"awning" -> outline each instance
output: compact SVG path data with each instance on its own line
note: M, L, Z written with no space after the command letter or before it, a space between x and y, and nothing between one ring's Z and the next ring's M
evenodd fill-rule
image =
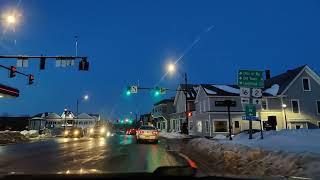
M2 84L0 84L0 98L12 98L19 97L19 90Z

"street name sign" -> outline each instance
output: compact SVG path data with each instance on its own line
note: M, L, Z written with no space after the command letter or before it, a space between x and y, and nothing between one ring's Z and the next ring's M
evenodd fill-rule
M259 117L253 116L242 116L242 120L259 120Z
M252 70L239 70L238 75L238 83L239 87L259 88L260 88L264 87L263 72L264 71Z

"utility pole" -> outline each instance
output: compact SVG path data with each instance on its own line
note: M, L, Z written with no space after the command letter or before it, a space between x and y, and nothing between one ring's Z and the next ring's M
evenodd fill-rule
M189 130L188 127L188 89L187 85L188 87L187 78L187 73L184 73L185 87L184 91L185 95L185 110L186 108L185 117L185 122L183 124L183 131L181 131L185 134L189 134L188 131Z
M224 103L226 107L227 105L228 117L229 131L229 140L232 140L232 124L231 120L230 107L231 107L233 102L230 100L225 100Z

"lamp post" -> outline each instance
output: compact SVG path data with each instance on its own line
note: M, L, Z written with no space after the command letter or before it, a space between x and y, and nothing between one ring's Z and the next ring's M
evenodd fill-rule
M184 87L182 89L183 93L184 91L185 99L185 121L182 125L182 133L186 134L190 134L188 132L189 129L188 128L188 120L189 122L188 113L188 97L187 99L188 93L188 88L187 73L182 74L184 75L180 74L180 75L184 77ZM167 65L167 72L171 74L172 74L176 71L176 67L175 64L171 63Z
M288 129L287 118L286 113L286 109L287 105L286 104L282 104L282 107L284 111L285 123L286 129Z
M67 109L65 107L64 112L64 131L66 128L66 117Z

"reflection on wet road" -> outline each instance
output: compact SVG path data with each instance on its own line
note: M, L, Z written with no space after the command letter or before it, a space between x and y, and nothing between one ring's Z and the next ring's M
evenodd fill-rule
M4 146L0 146L0 173L18 172L19 173L55 173L60 172L67 173L72 172L75 170L79 171L100 172L153 172L157 167L164 166L174 166L185 165L186 162L169 153L159 144L136 144L134 136L117 135L106 138L90 138L74 139L60 138L37 142L24 144L20 144Z

